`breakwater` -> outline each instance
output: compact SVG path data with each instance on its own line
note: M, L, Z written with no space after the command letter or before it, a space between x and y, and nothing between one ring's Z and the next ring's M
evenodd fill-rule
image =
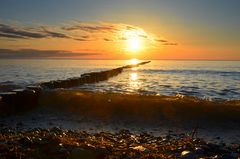
M149 61L144 61L146 62L141 62L136 64L128 65L109 70L98 72L92 72L83 74L79 77L71 78L64 80L58 80L47 82L41 84L42 87L51 89L60 88L67 88L76 86L89 83L95 83L107 80L112 77L116 76L121 73L125 69L136 67L149 63L151 62Z
M92 83L95 83L107 80L112 77L116 76L121 73L125 69L127 69L150 63L150 61L144 61L146 62L141 62L136 64L128 65L109 70L98 72L93 72L87 73L80 75L80 77L71 78L63 80L58 80L46 82L37 85L29 86L28 86L24 89L19 89L13 90L9 92L4 92L0 93L0 102L1 114L7 112L17 112L27 110L27 109L36 107L38 104L39 97L42 92L47 91L52 89L63 88L68 88L80 85Z

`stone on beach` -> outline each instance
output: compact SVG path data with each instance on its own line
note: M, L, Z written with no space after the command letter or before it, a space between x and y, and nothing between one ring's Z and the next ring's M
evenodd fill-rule
M137 147L133 147L132 149L137 150L143 152L147 151L147 149L145 147L141 146L135 146Z
M181 159L196 159L197 158L195 153L194 153L190 151L185 150L185 152L184 150L181 154Z
M30 85L26 87L26 88L30 90L34 90L37 94L40 94L43 89L41 86L37 85Z
M240 146L228 147L229 151L221 151L221 145L216 150L209 147L207 143L201 140L195 140L187 138L183 136L175 138L174 136L165 141L160 137L155 137L146 133L138 134L134 134L126 130L124 130L114 134L107 132L102 132L94 134L89 134L86 132L82 132L66 131L59 128L54 128L52 129L35 129L28 131L14 132L10 130L1 130L0 141L0 151L1 157L22 158L66 158L73 159L82 158L95 159L114 158L118 159L125 158L133 159L138 158L146 159L149 158L181 158L185 159L206 158L219 158L230 159L239 157L239 153L237 149ZM196 149L205 145L209 151L198 153ZM142 142L140 143L127 141L131 140L132 136ZM11 147L18 147L15 149L11 149Z
M0 93L1 99L2 104L3 102L4 108L1 109L7 109L5 110L7 113L11 113L24 111L30 109L31 109L37 106L38 102L38 100L39 92L37 92L33 89L16 89L9 92Z

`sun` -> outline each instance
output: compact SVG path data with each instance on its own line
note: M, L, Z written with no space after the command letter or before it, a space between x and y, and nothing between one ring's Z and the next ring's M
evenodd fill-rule
M141 42L139 38L137 37L133 37L129 39L128 38L127 44L128 42L128 50L131 51L139 51L141 48Z
M143 35L145 35L145 33L140 30L134 29L136 30L125 30L121 32L121 37L127 41L125 41L126 43L126 51L133 52L137 52L143 49Z

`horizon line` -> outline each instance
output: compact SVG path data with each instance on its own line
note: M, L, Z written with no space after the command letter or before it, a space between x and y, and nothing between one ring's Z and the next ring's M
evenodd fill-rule
M134 58L124 59L111 59L105 58L99 59L83 58L21 58L17 57L19 58L0 58L0 60L130 60ZM240 59L140 59L136 58L136 59L141 60L159 60L159 61L161 60L172 61L170 60L175 61L240 61Z

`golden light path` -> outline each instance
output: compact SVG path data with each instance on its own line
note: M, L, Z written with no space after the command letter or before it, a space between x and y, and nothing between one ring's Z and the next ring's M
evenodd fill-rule
M124 32L125 38L127 39L126 41L127 47L126 49L129 53L134 54L142 49L143 45L141 37L139 36L140 34L138 30L134 30L130 31L129 30ZM135 90L139 89L139 84L140 84L138 80L138 76L137 72L133 72L128 75L130 75L129 80L130 78L129 85L130 90ZM130 64L134 65L140 62L139 61L139 60L135 58L134 58L130 60ZM132 70L132 71L136 71L137 69L137 67L133 67Z
M129 83L129 90L134 91L138 90L140 87L140 83L138 79L138 75L135 71L135 73L130 73L129 76L130 74Z
M137 73L132 73L130 74L130 78L132 81L136 81L138 77Z
M132 70L130 74L129 75L129 86L130 90L138 90L140 87L140 83L138 79L137 67L134 67L130 70ZM135 64L139 63L139 60L135 58L131 59L130 63L134 65Z
M131 59L130 63L133 65L137 64L138 62L139 64L139 60L135 58L134 58L132 59Z

